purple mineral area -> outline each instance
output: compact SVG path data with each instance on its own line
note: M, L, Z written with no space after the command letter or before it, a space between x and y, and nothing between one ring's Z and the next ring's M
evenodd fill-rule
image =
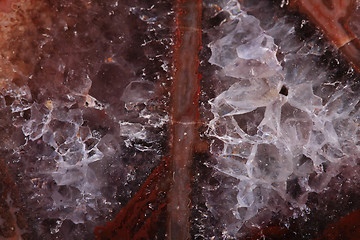
M195 147L185 152L192 166L187 166L187 187L191 179L191 191L181 192L172 189L173 199L183 193L189 202L182 203L185 229L176 230L194 239L346 239L350 233L358 234L360 169L359 163L360 145L359 74L347 60L358 58L354 43L359 35L359 7L357 2L345 25L352 34L344 46L337 46L334 39L327 39L332 33L317 26L318 22L287 7L289 1L271 0L203 0L201 25L202 47L197 57L195 48L183 55L192 58L180 66L176 66L176 17L179 10L175 1L166 0L44 1L35 0L7 1L0 2L0 234L0 239L94 239L94 229L114 220L119 212L134 207L132 199L146 195L155 203L145 208L154 212L165 209L157 198L166 199L157 184L145 186L157 171L163 174L161 160L170 155L174 120L185 118L189 111L181 112L182 104L172 109L172 97L193 104L190 114L199 111L199 121L187 120L193 134L208 142L208 152L196 151ZM200 96L189 100L185 86L176 87L176 72L199 57ZM176 218L176 204L171 203L155 228L155 239L167 239L166 224ZM138 222L133 216L125 225L136 231L150 212L142 212ZM200 26L185 28L184 32L200 31ZM342 1L327 1L330 7ZM178 159L182 158L181 151L177 151ZM182 185L181 180L171 183ZM172 117L179 111L177 118Z
M112 219L137 191L150 172L159 164L167 142L167 130L168 114L166 110L167 89L171 80L172 56L171 48L173 44L174 20L171 1L31 1L22 3L2 20L1 27L9 30L1 35L8 43L2 42L1 74L0 85L1 137L0 156L7 175L1 178L10 178L14 185L9 186L5 180L0 182L3 199L7 199L0 220L0 238L33 239L94 239L94 227ZM20 227L19 218L14 216L20 213L25 216L26 228ZM9 191L6 186L17 191L19 196ZM7 218L16 218L9 224L5 224Z

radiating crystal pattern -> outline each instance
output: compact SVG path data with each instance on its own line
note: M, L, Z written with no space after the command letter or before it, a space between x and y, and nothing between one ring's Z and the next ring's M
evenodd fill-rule
M306 40L300 38L288 17L283 16L275 21L275 17L257 13L257 3L240 5L237 1L222 1L220 13L227 16L215 30L211 29L212 39L208 46L211 50L210 63L217 66L214 77L220 82L215 90L217 96L210 101L213 117L208 126L208 134L212 139L211 150L217 160L215 177L220 174L232 179L231 184L224 180L219 183L224 196L219 200L207 189L209 209L224 221L223 236L241 236L244 226L260 226L270 220L272 214L280 214L289 217L296 217L308 211L307 204L308 195L313 192L318 193L325 191L331 179L338 174L342 166L356 166L359 153L359 87L351 70L343 77L336 76L326 64L319 64L322 54L335 51L330 45L323 42L321 33L317 32ZM218 193L215 188L214 194Z

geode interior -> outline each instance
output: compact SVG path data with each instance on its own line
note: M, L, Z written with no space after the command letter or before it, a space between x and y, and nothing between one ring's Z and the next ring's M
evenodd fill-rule
M321 201L324 194L332 194L335 199L347 197L340 202L351 205L347 201L351 192L356 192L356 182L353 188L344 183L344 177L349 181L358 181L359 129L359 92L358 75L351 68L341 67L344 63L333 47L324 40L321 33L300 17L287 15L281 7L265 1L257 4L247 0L241 4L232 0L222 2L220 11L209 13L212 19L217 17L221 18L220 24L215 27L211 26L204 30L206 36L211 73L206 73L206 77L216 85L207 91L215 96L209 100L211 115L206 135L211 139L210 151L216 159L213 175L206 183L215 183L214 187L205 187L206 203L209 209L222 223L222 236L228 239L245 237L249 230L255 227L263 228L276 217L285 220L284 225L289 225L291 219L303 218L306 223L313 206L312 200ZM302 31L309 35L304 38ZM325 59L330 55L332 60Z
M0 239L94 239L94 228L112 220L136 193L151 173L169 153L171 134L171 88L177 66L174 62L174 48L176 44L176 1L160 0L52 1L5 1L8 5L1 6L0 35L0 137ZM199 129L201 139L210 143L207 153L194 153L193 176L191 199L191 235L193 239L273 239L253 232L275 225L281 228L283 239L315 239L332 223L360 208L358 188L360 184L359 174L360 134L359 74L347 63L334 45L305 17L286 8L286 1L264 0L202 0L202 47L199 52L201 81L201 91L199 107L201 125ZM159 226L156 239L166 239L165 226ZM355 16L350 24L356 26Z

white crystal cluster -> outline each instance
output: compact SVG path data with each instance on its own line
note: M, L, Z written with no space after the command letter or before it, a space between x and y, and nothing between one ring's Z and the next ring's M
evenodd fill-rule
M119 121L120 127L120 136L121 136L126 138L125 143L127 147L133 147L139 151L144 152L152 151L151 152L158 150L135 142L137 140L145 141L149 143L155 142L159 140L151 136L151 129L162 128L168 121L168 115L163 112L151 111L151 108L155 108L159 106L150 101L152 99L156 97L156 87L153 82L142 80L137 80L128 84L120 100L124 101L127 111L136 115L136 119L127 119L127 121ZM138 105L143 105L146 107L140 108Z
M54 208L69 208L75 210L70 212L65 211L61 213L60 219L70 219L75 223L84 222L86 213L89 207L96 211L96 200L100 195L100 182L96 177L94 172L89 166L90 163L101 160L103 156L102 152L98 148L98 144L101 139L97 136L96 131L91 132L90 128L83 126L82 110L78 109L70 109L65 106L59 106L56 102L49 101L45 104L34 103L31 107L31 118L23 125L22 129L25 136L28 136L30 141L39 141L51 146L54 151L48 156L44 156L39 161L45 161L51 159L55 160L56 169L45 169L38 174L44 174L52 176L58 186L70 186L76 188L79 192L81 196L68 199L63 196L57 191L53 192L51 196ZM91 140L95 144L87 145Z
M223 68L225 75L237 78L241 77L246 78L255 76L260 77L271 77L276 71L280 70L280 66L276 58L276 54L277 46L275 45L272 37L264 33L259 21L255 17L239 13L231 23L227 23L231 29L225 36L210 44L212 51L212 55L208 62L218 65Z
M172 3L167 1L87 1L68 1L32 4L28 12L25 3L2 21L1 47L4 51L0 63L0 131L2 138L0 153L13 177L19 197L24 206L18 210L24 212L25 220L19 220L28 223L32 239L92 239L94 227L110 221L138 190L140 186L160 161L165 149L167 115L166 104L168 97L166 93L171 82L172 62L171 64L175 21ZM4 232L0 231L1 240Z
M214 138L210 149L219 161L215 167L220 172L237 180L233 188L237 195L234 206L228 206L225 212L237 220L228 224L224 231L234 235L243 225L265 209L284 214L296 214L288 206L305 212L307 197L310 192L321 192L325 190L331 178L336 175L341 165L354 164L360 153L358 124L360 119L359 100L359 92L350 84L342 84L326 75L326 69L314 66L313 57L323 54L325 47L316 46L317 36L307 41L300 41L296 36L294 27L287 23L285 18L280 19L268 29L262 29L260 20L242 10L238 2L230 0L222 8L230 13L230 18L219 26L218 30L226 33L208 44L212 53L209 63L220 67L217 75L220 81L232 81L225 91L221 90L215 98L210 101L213 118L209 124L208 135ZM221 206L209 198L210 209L219 214ZM284 56L283 60L278 60L277 55L280 51ZM224 198L231 198L230 194Z
M26 163L31 160L23 157L22 161L24 166L23 172L32 184L29 199L37 199L44 204L40 207L52 217L61 219L60 224L64 220L70 220L76 224L94 220L105 211L106 206L111 213L114 203L118 204L115 199L107 197L102 190L107 184L108 176L102 176L102 170L96 169L90 164L94 164L106 167L114 165L123 173L117 175L120 185L126 184L134 178L134 172L120 161L111 164L105 159L114 158L127 150L120 149L124 146L139 152L153 152L156 156L158 149L152 147L151 143L156 142L159 138L152 137L154 129L161 129L167 121L167 116L150 109L150 100L155 97L155 85L151 82L143 80L133 80L128 85L120 98L132 118L128 119L124 116L118 120L114 119L110 124L117 124L116 131L104 135L93 127L88 126L84 118L84 114L93 114L112 110L110 105L101 103L93 97L75 91L66 95L64 99L55 99L40 103L35 102L29 103L32 99L31 91L26 87L5 93L13 99L10 107L10 112L13 116L13 125L21 130L25 139L24 145L15 145L13 151L20 155L32 155L31 158L36 158L35 167L32 162ZM53 180L57 187L46 188ZM34 154L22 152L28 148L35 153ZM6 106L5 101L2 97L1 104ZM146 106L140 109L139 105ZM140 139L144 142L136 142ZM153 163L154 159L148 163Z
M51 100L43 103L22 104L16 99L31 99L30 91L26 91L22 94L13 95L15 99L11 106L13 114L24 115L25 110L29 112L30 119L18 118L22 121L15 121L15 125L21 129L27 141L24 146L29 142L34 142L39 146L44 147L48 150L37 157L38 164L46 166L31 174L31 182L36 186L40 181L41 176L46 176L54 180L58 187L47 193L52 206L47 211L53 212L55 216L63 220L68 219L75 223L83 223L87 220L94 220L100 213L99 201L110 205L106 198L101 190L107 183L107 176L101 177L101 171L89 166L97 161L106 166L106 162L101 163L105 155L108 158L118 155L121 150L122 145L142 152L146 151L157 152L149 144L157 140L150 136L152 129L163 127L167 120L167 115L163 116L146 108L139 109L138 105L143 104L147 106L150 99L154 97L154 84L146 81L134 81L129 84L121 98L129 112L137 115L131 119L117 121L119 125L117 132L104 135L84 124L84 110L89 109L95 109L101 112L111 106L105 106L89 95L82 96L75 92L67 95L67 101ZM45 198L41 196L35 190L30 198ZM133 174L128 168L126 180ZM143 139L147 144L135 142ZM124 168L119 161L117 167ZM85 105L76 107L79 103ZM21 146L15 151L21 151Z

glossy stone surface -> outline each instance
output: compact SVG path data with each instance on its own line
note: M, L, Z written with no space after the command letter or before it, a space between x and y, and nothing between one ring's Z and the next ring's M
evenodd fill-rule
M265 0L233 0L173 1L165 0L47 1L30 0L26 1L4 1L0 3L0 137L0 239L169 239L276 239L355 239L359 233L359 142L359 75L356 71L356 46L351 44L358 38L358 5L347 17L347 11L340 8L336 11L346 16L346 23L336 22L337 26L350 27L343 32L331 32L326 24L296 13L295 9L306 14L303 1L293 1L288 9L287 1ZM343 36L344 44L340 44L333 36ZM337 5L340 1L325 1Z

